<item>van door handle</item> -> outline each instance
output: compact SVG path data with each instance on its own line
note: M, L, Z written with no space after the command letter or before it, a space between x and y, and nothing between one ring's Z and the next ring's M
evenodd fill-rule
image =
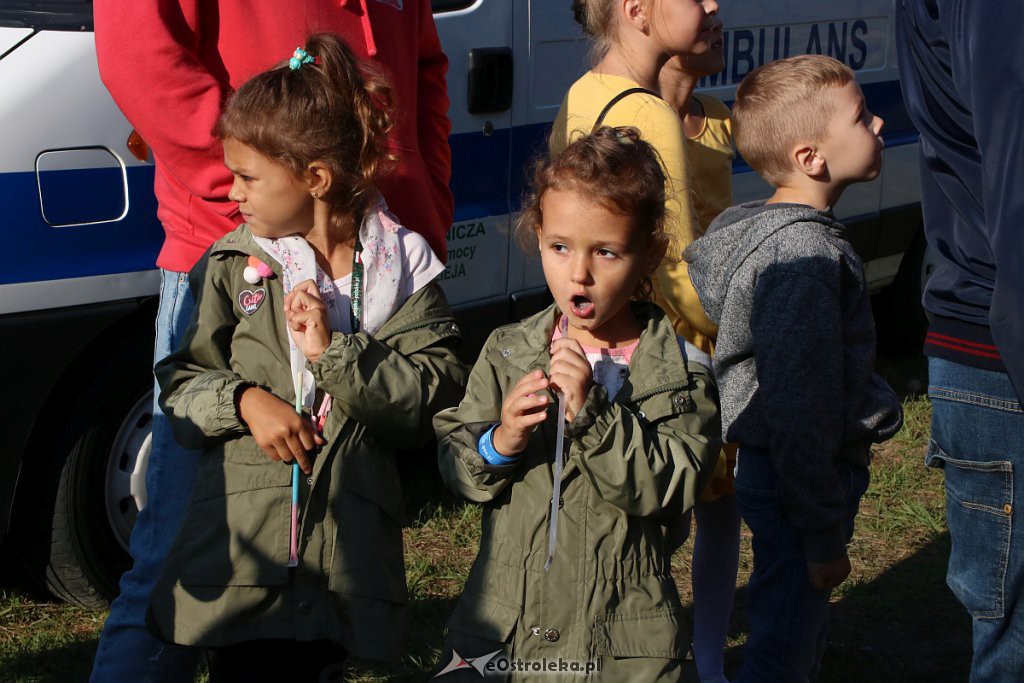
M496 48L471 48L469 53L468 94L467 106L470 113L475 114L503 112L511 108L513 91L513 65L512 50L506 46Z

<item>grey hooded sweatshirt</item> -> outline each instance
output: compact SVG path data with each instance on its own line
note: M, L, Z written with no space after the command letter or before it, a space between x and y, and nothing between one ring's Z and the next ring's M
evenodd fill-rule
M834 464L841 460L868 466L870 444L891 438L902 425L902 408L892 389L874 372L875 332L862 262L845 237L845 228L831 214L805 205L752 202L727 209L711 225L707 233L686 250L690 276L707 315L720 327L713 361L720 388L724 440L767 452L778 476L780 501L787 520L802 531L808 561L823 562L838 558L845 552L843 490Z

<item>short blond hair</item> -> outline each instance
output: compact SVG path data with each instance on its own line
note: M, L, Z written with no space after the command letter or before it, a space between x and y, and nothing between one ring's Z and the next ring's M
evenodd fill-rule
M768 63L751 71L738 86L732 114L734 139L737 149L747 163L770 184L778 187L793 169L788 155L793 146L804 140L815 143L824 139L830 121L835 112L835 99L829 96L828 89L842 87L856 79L850 67L833 58L820 55L802 55Z

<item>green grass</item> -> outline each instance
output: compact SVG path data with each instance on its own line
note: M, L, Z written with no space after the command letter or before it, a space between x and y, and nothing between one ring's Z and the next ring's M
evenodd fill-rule
M52 603L35 599L20 591L5 589L0 591L0 681L26 683L68 681L85 681L90 668L96 642L105 614L57 603Z
M945 526L942 474L923 467L930 409L926 398L912 398L905 403L906 425L894 439L875 450L871 485L863 500L856 535L849 550L855 571L835 595L821 680L829 683L966 681L970 655L970 621L943 584L949 541ZM443 493L431 458L409 464L405 486L413 515L405 532L407 575L410 592L412 633L409 650L400 662L388 667L354 661L349 679L361 683L424 681L440 656L444 627L473 559L479 538L480 507L459 502ZM104 614L42 601L18 589L0 589L0 682L85 681ZM736 604L726 659L728 672L736 673L746 630L743 608L751 565L749 539L745 531ZM688 543L673 560L681 595L690 601L689 570L691 547Z

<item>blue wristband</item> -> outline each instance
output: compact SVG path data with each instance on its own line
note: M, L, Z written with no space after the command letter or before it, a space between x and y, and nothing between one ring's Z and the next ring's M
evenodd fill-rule
M512 464L517 461L518 457L506 457L497 452L493 444L493 433L500 423L498 422L482 435L478 441L478 453L491 465L503 466Z

